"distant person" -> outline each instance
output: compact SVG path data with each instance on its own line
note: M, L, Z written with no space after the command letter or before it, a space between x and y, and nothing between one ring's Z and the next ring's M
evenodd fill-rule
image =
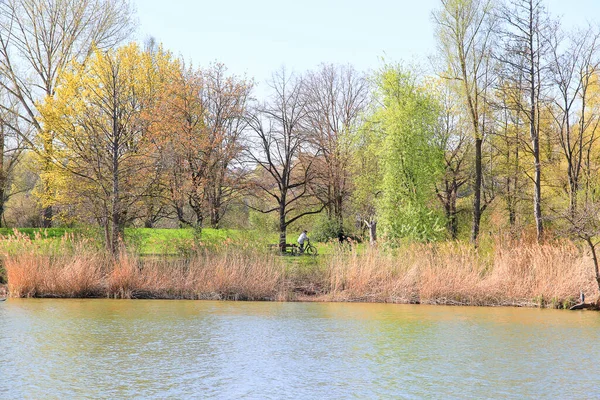
M300 235L297 241L298 241L301 254L304 250L304 246L305 242L309 240L308 236L307 235L307 230L304 230Z

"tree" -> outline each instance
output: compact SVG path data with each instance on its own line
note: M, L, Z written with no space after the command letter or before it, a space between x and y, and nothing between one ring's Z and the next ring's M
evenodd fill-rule
M44 170L50 169L53 147L53 137L44 131L37 106L46 96L53 96L61 73L74 60L81 62L91 54L94 48L103 49L111 48L127 37L132 32L131 9L127 0L5 0L0 3L0 74L7 79L0 80L0 86L18 103L19 107L8 107L4 104L0 106L6 111L12 113L20 120L18 126L24 128L17 133L42 157ZM52 208L49 206L44 209L44 226L50 226L52 218ZM31 141L28 132L33 128L44 140L37 145Z
M350 66L336 66L323 64L315 71L308 73L306 80L306 91L308 109L306 129L311 132L311 139L319 151L319 160L313 191L325 206L330 220L335 221L339 226L339 232L343 232L343 221L351 189L350 165L352 160L351 152L353 151L351 138L359 127L369 102L369 91L368 82L365 76L359 73Z
M527 149L533 155L534 171L533 181L534 187L533 206L538 242L543 239L543 220L541 204L542 166L540 148L540 122L545 88L543 82L548 71L548 65L546 59L550 48L548 40L552 27L540 0L511 0L500 9L498 16L504 23L499 33L503 43L503 51L496 56L502 65L501 78L512 87L517 88L519 93L518 100L514 104L522 113L528 125L530 144Z
M253 136L248 139L255 144L248 147L247 154L250 161L255 164L257 169L251 183L254 196L260 198L261 204L266 202L267 206L252 206L255 210L265 213L277 212L279 217L279 247L284 250L286 243L287 226L307 215L319 213L324 209L324 205L318 205L310 199L309 185L314 178L313 162L318 153L311 144L310 136L304 128L308 112L308 106L304 93L304 82L301 78L287 74L283 69L274 75L270 84L273 93L269 101L259 106L248 118L248 124Z
M142 52L137 45L131 44L116 50L97 51L83 64L74 64L60 79L53 97L49 96L40 108L45 129L55 142L52 160L53 169L46 173L46 179L55 185L57 192L53 202L62 201L82 207L101 223L104 229L107 249L117 255L126 223L137 217L135 213L136 206L158 178L155 168L158 151L149 133L153 118L154 104L157 93L161 91L159 70L164 70L171 62L169 54L164 52L160 57L161 68L157 68L156 59L147 52Z
M500 155L497 168L498 177L502 182L500 191L505 203L510 228L514 229L517 223L518 210L526 195L527 181L525 174L522 148L524 144L524 134L522 130L525 124L522 110L515 106L520 100L522 94L519 89L519 85L511 87L511 83L500 80L495 91L494 105L497 129L493 133L491 144Z
M246 127L246 117L249 98L253 85L251 81L233 76L228 76L224 64L216 64L205 70L186 67L182 62L162 96L156 113L164 116L154 129L156 140L160 143L162 162L167 176L165 184L168 188L170 200L180 223L194 227L199 236L205 220L210 217L211 227L218 228L221 219L231 203L241 193L246 172L240 159L244 149L243 134ZM192 208L193 219L187 217L186 207Z
M382 194L382 154L384 135L379 122L371 117L366 119L360 129L356 131L352 138L353 148L355 149L352 154L351 173L353 190L351 196L352 205L356 213L357 222L368 228L370 245L373 246L377 244L378 204Z
M165 184L168 188L169 199L181 224L194 227L196 234L200 235L204 219L206 215L206 188L209 175L210 140L207 134L205 124L205 116L206 112L201 94L204 86L202 72L182 64L174 73L157 104L156 113L164 116L154 127L153 132L160 149L161 161L166 173ZM186 216L185 209L186 205L192 209L194 218L190 219Z
M443 153L444 171L441 182L436 184L435 191L445 211L447 231L452 239L456 239L458 235L458 218L457 201L461 188L469 182L471 171L467 166L472 148L472 143L469 139L468 124L462 117L457 100L447 81L438 81L434 86L436 99L440 107L440 111L436 128L435 141Z
M600 273L598 249L597 248L600 243L598 239L600 235L600 203L595 199L587 199L582 206L574 211L570 209L563 214L563 218L566 222L565 233L573 238L583 240L587 245L591 253L594 269L594 277L600 290Z
M203 78L202 103L205 110L205 125L211 149L208 170L207 193L208 211L211 227L218 228L222 217L234 199L238 198L243 188L246 175L246 169L241 163L241 157L244 150L243 135L247 125L247 114L250 95L254 85L252 81L234 76L227 76L224 64L216 64L204 71Z
M382 108L377 112L375 117L379 122L384 136L382 158L382 184L383 192L380 204L380 213L385 232L389 238L408 238L425 241L438 238L443 228L441 221L431 204L435 201L435 183L439 180L443 170L443 151L436 145L435 138L439 114L439 106L435 99L417 80L413 74L399 66L386 65L378 76L379 95Z
M23 134L29 139L29 133L19 120L13 111L18 109L19 106L15 99L5 95L6 91L0 86L0 226L2 226L5 209L6 204L12 195L17 194L20 190L14 190L13 185L14 172L22 158L22 155L25 149L25 140Z
M433 17L436 24L439 46L448 67L444 75L447 79L460 81L461 87L461 94L467 109L471 124L475 150L474 164L473 201L472 241L476 244L479 233L482 210L482 184L483 180L482 157L482 146L486 132L484 128L486 115L484 111L486 100L486 92L491 85L492 81L489 71L489 61L493 40L494 17L492 13L492 0L442 0L442 7L433 13Z
M585 32L578 31L567 36L567 44L563 43L560 31L556 30L551 37L550 50L550 72L555 94L553 101L553 106L549 107L556 130L561 152L567 164L568 192L570 209L572 213L576 212L582 176L585 172L586 162L586 155L590 153L596 134L596 129L598 122L597 110L590 110L593 103L592 95L596 90L597 82L595 78L600 71L600 60L598 53L600 34L589 27Z

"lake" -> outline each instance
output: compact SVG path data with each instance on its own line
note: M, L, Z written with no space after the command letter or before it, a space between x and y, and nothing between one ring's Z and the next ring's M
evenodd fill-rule
M340 303L210 302L200 301L10 299L0 304L0 398L120 398L313 399L368 398L445 399L600 398L600 365L600 313L531 309Z

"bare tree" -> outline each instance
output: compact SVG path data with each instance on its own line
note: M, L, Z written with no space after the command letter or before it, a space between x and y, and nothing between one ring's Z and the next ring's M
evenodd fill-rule
M349 66L339 66L322 64L316 71L309 72L306 79L306 99L308 107L306 128L311 132L311 138L320 152L320 165L316 170L317 176L313 191L325 205L329 218L338 222L342 233L344 213L351 189L350 165L352 158L352 138L360 123L369 102L369 89L366 77Z
M599 257L597 247L600 242L599 238L600 236L600 202L589 199L574 211L570 209L562 215L563 219L567 222L565 229L566 233L573 238L583 240L587 244L591 254L594 268L594 277L600 290L600 278Z
M489 60L493 43L493 32L494 21L491 0L468 0L464 1L448 0L442 0L441 8L432 14L437 27L437 34L440 47L448 69L443 75L447 79L460 81L461 93L470 119L474 140L475 154L474 161L473 202L472 241L476 244L479 233L482 210L482 187L483 179L482 156L482 146L486 132L484 128L486 91L493 84L489 72Z
M131 8L127 0L5 0L0 2L0 74L7 78L0 81L0 86L19 103L19 108L6 108L6 105L0 105L20 119L25 131L20 133L22 138L45 159L44 169L49 169L53 145L51 136L46 135L46 139L37 147L26 134L31 127L40 134L44 132L36 105L47 96L53 96L58 76L72 60L83 61L95 47L101 49L109 48L120 42L132 32ZM52 209L49 205L44 211L44 226L50 226L52 217Z
M206 188L207 192L208 211L211 227L218 228L221 219L234 199L238 198L243 188L246 174L246 169L242 166L240 158L244 150L244 143L242 139L247 123L246 119L248 104L253 86L253 82L236 76L227 76L225 66L221 64L216 64L203 72L203 80L202 101L205 112L205 125L212 149L208 167L209 171L209 177Z
M544 92L543 83L548 71L548 64L546 60L550 48L548 40L552 26L543 6L541 0L511 0L499 10L498 18L504 22L499 33L503 43L503 50L497 56L502 66L502 74L504 81L509 82L512 87L517 87L520 94L514 105L523 113L528 125L530 143L527 148L534 158L534 169L533 182L534 186L533 205L538 241L543 239L543 221L541 205L541 177L542 167L540 149L540 121Z
M164 182L170 197L170 202L180 223L194 227L200 235L205 219L210 218L211 227L218 228L221 219L230 205L241 193L244 184L246 172L241 159L245 144L242 137L247 125L246 115L253 82L242 78L227 74L224 64L216 64L205 70L196 69L182 65L176 72L162 101L165 115L157 126L157 139L161 144L161 163L167 176ZM188 216L190 208L193 215L192 219Z
M527 180L523 176L522 153L521 149L524 141L522 129L525 123L523 119L523 111L514 108L514 104L520 101L521 93L518 87L514 87L501 79L497 86L494 104L497 128L494 132L492 143L496 152L500 155L498 163L498 172L502 181L500 185L500 192L505 201L510 229L514 229L516 225L519 206L524 199Z
M210 163L212 158L214 138L210 136L205 122L207 113L203 101L204 80L201 71L181 65L174 74L173 78L168 87L167 92L161 100L164 110L164 118L158 123L157 137L160 144L161 158L167 176L164 182L167 186L171 204L180 223L193 227L196 231L196 235L200 236L206 214L207 187L210 176ZM185 211L186 207L192 208L193 218L189 218Z
M597 130L600 120L596 110L592 109L591 104L594 100L592 94L598 91L597 75L600 71L600 58L598 53L600 42L600 32L590 27L584 31L576 31L567 36L564 44L559 30L553 31L550 51L551 65L551 75L554 91L553 106L549 107L556 130L561 151L567 164L568 193L571 213L575 213L581 184L582 174L587 174L586 169L593 144L597 138Z
M249 158L257 167L256 176L252 183L256 195L264 205L265 198L274 202L274 206L253 206L253 208L263 213L277 212L279 217L279 245L282 250L285 248L287 227L292 223L307 215L319 213L324 209L324 205L313 204L310 200L309 184L313 178L313 162L318 152L311 144L310 137L304 128L309 108L303 92L305 82L301 79L288 73L283 69L274 75L270 84L273 93L269 101L259 106L248 118L248 124L253 134L250 140L255 144L249 147L247 153Z
M2 225L5 208L6 203L12 195L16 194L20 191L13 190L13 174L17 165L21 160L21 156L25 149L24 136L29 137L26 127L22 127L14 112L10 111L18 109L19 105L14 99L4 95L4 90L0 89L0 227Z
M452 239L456 239L458 234L458 218L457 201L461 188L470 181L471 171L468 167L469 158L472 150L472 142L469 137L468 128L457 109L459 105L446 84L440 91L439 99L440 105L440 115L436 135L436 139L440 148L444 153L444 164L445 170L442 181L435 188L437 196L444 208L447 224L447 230Z

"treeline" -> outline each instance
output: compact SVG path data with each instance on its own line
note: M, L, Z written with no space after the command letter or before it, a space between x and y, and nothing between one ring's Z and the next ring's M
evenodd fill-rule
M469 236L476 245L481 231L520 233L532 229L540 242L547 233L580 237L594 248L599 226L598 188L600 103L598 83L600 29L583 26L568 32L546 11L542 0L441 0L431 19L439 45L434 72L427 77L419 67L385 62L377 72L361 72L348 65L324 65L299 74L282 69L272 74L267 99L255 99L255 83L251 78L229 74L222 63L200 68L186 63L153 41L124 44L131 32L132 10L125 0L50 1L8 0L0 4L0 130L3 155L0 179L0 213L5 223L12 206L22 218L24 201L36 201L30 224L83 223L103 226L107 248L115 252L126 226L136 224L151 227L169 220L194 228L199 236L204 226L219 227L232 212L237 220L260 214L270 214L284 244L288 227L310 224L324 237L368 234L372 244L378 239L431 241Z

